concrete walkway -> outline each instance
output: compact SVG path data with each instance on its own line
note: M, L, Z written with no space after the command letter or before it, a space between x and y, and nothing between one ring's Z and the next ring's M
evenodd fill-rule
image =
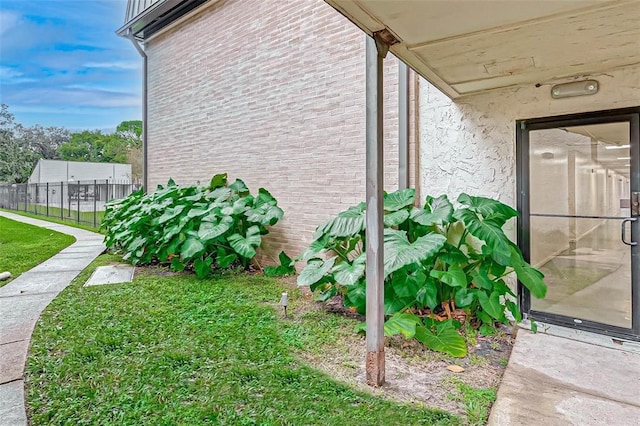
M27 420L24 402L24 384L23 380L24 368L31 337L35 324L44 308L86 267L105 249L102 235L75 228L0 211L0 216L71 235L76 238L76 242L41 264L19 276L0 289L0 426L10 426L27 425Z
M590 333L581 333L581 338L585 337L600 345L542 333L534 334L526 330L520 330L498 392L497 400L492 409L489 425L500 426L527 425L562 426L568 425L593 426L599 425L636 426L640 423L640 355L635 344L630 345L633 350L621 350L611 347L611 338Z

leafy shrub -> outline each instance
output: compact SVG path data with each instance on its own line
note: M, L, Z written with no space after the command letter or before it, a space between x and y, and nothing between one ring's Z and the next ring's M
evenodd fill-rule
M192 267L198 277L205 277L210 274L213 267L226 268L235 263L247 267L261 244L262 236L268 233L267 226L275 225L283 216L283 211L277 206L277 202L266 189L260 188L257 195L253 196L243 181L238 179L227 185L227 174L213 176L209 186L177 186L173 180L169 181L166 187L161 186L153 193L146 195L139 191L126 198L109 203L102 225L107 231L105 242L107 246L123 251L126 258L134 264L147 264L153 261L170 262L173 270L180 271L187 267Z
M495 200L461 194L456 201L462 206L456 210L445 194L436 198L428 196L423 208L414 207L415 189L404 189L384 196L384 305L385 315L390 316L385 325L385 334L390 335L401 333L408 338L414 337L430 348L461 356L466 355L466 346L455 329L461 325L459 319L471 321L484 334L492 333L497 322L507 323L506 310L519 322L522 317L517 305L512 299L515 295L505 282L505 277L513 271L534 297L543 298L546 294L546 286L542 280L543 274L527 263L518 247L509 240L502 229L507 220L518 215L514 209ZM299 258L307 261L307 265L298 278L298 285L309 285L312 291L319 291L319 300L326 300L338 294L343 295L344 305L365 314L366 298L365 256L364 249L366 204L361 203L342 212L317 229L312 244Z

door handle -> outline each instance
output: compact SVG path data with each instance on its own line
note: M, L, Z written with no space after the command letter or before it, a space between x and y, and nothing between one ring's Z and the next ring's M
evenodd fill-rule
M627 218L622 221L621 226L621 239L623 243L628 245L631 246L635 246L639 243L635 242L627 242L626 239L626 223L629 222L629 223L634 222L638 219L634 217L630 218Z

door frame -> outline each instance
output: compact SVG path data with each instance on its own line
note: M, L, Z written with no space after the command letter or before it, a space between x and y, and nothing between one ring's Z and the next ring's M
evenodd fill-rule
M530 193L529 132L533 130L623 122L628 122L630 126L630 196L635 192L640 194L640 107L626 108L521 120L516 121L516 149L517 209L519 214L517 229L517 241L526 261L530 262ZM640 341L640 245L631 246L631 295L632 325L630 329L583 319L576 323L573 317L531 310L531 293L518 281L517 289L519 306L525 317L546 323L558 325L636 341ZM638 220L631 222L631 241L640 241L640 216Z

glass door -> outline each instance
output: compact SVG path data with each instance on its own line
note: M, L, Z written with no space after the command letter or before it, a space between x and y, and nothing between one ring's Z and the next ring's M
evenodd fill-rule
M529 262L544 273L549 290L545 300L532 299L524 288L520 288L522 308L537 320L633 338L640 336L638 272L639 238L640 171L637 109L523 121L519 123L518 139L519 205L521 216L519 227L519 244Z

